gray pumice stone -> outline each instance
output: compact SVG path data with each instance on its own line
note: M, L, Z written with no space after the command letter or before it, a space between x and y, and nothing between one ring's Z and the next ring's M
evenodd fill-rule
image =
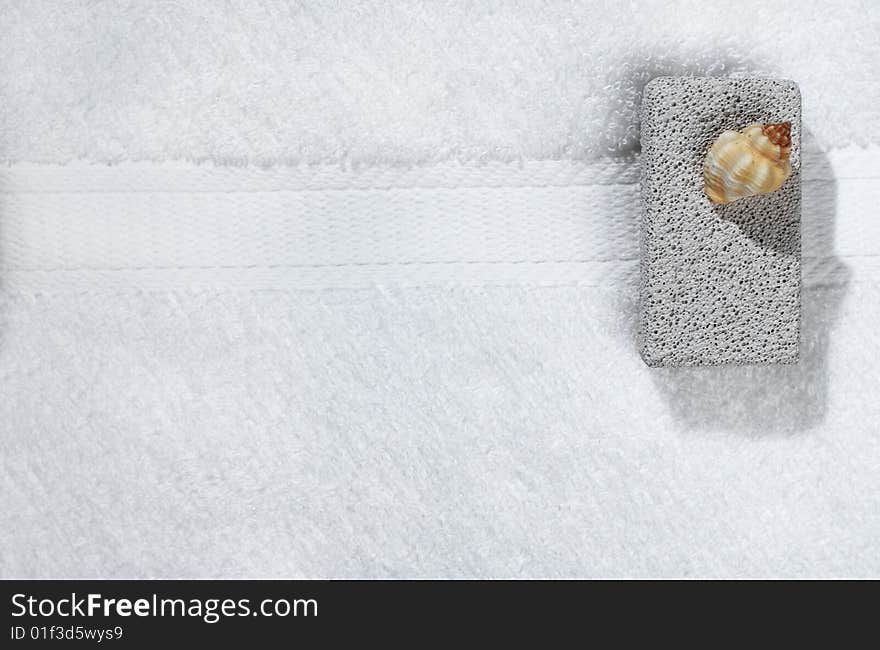
M650 366L793 363L798 362L800 320L800 181L801 99L797 84L786 80L750 78L734 79L681 77L659 77L647 84L643 95L641 138L642 156L641 189L643 211L641 229L639 346L643 359ZM710 147L724 130L738 131L753 123L765 124L791 122L791 175L776 192L743 198L724 205L713 204L704 192L703 162Z

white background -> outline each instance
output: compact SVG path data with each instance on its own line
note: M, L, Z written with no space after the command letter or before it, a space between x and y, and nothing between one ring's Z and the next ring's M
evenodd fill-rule
M880 12L876 3L633 3L494 2L313 3L303 10L278 2L3 2L0 9L0 267L0 576L13 577L876 577L880 574L880 337L880 241L875 208L880 202ZM802 362L798 366L650 370L635 353L638 204L638 107L642 85L657 74L772 75L797 80L804 100L803 227L804 273Z

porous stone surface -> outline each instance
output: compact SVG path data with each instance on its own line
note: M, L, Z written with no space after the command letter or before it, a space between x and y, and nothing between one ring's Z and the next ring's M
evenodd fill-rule
M641 134L642 156L641 301L639 339L642 358L650 366L793 363L798 361L800 318L800 171L801 103L798 85L788 80L745 78L740 79L660 77L647 84L643 97ZM702 166L707 150L724 130L739 130L749 124L784 121L792 122L791 175L780 189L770 194L744 198L725 205L712 204L704 192Z

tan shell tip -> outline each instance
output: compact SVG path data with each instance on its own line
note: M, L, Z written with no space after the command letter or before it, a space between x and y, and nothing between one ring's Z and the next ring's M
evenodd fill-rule
M763 125L762 132L774 145L785 148L790 147L791 143L791 122L782 122Z

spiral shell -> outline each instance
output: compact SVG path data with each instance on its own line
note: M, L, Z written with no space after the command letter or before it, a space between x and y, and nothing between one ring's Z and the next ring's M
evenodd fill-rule
M789 158L791 145L790 122L772 124L752 124L739 131L724 131L710 148L703 165L705 193L714 204L725 204L744 197L773 192L780 188L791 173Z

